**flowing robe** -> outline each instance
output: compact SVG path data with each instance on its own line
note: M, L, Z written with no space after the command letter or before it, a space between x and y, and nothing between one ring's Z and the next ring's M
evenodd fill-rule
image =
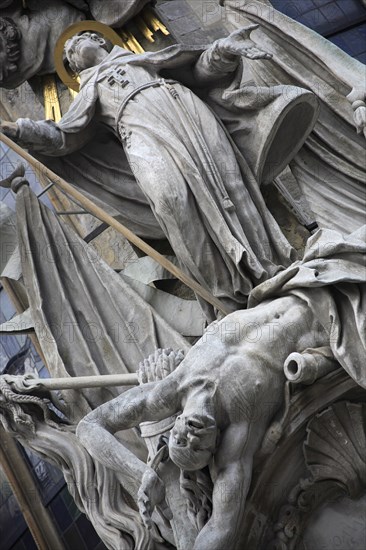
M259 28L254 32L253 39L274 56L267 62L260 60L253 61L249 66L257 86L273 86L280 83L303 87L313 91L320 100L320 115L314 128L302 148L290 164L291 170L314 213L320 227L331 228L346 235L356 230L365 223L365 187L366 183L365 160L365 140L362 134L357 135L351 102L347 97L352 90L359 90L361 97L365 97L366 89L365 66L320 35L276 10L268 0L221 0L228 21L233 30L249 24L258 24Z
M293 251L266 207L252 172L221 123L207 105L188 88L179 83L161 79L161 65L154 63L154 55L136 56L116 46L101 64L82 72L81 93L58 126L49 121L35 122L25 119L18 119L20 144L29 145L46 155L63 155L79 149L96 134L96 120L109 128L123 141L124 150L138 185L147 199L155 216L185 271L225 303L230 312L245 306L248 294L254 286L274 275L293 260ZM221 73L223 80L234 73L239 63L219 58L214 47L205 51L196 62L194 74L196 80L206 86L213 74ZM206 307L208 317L214 319L214 313L210 307Z

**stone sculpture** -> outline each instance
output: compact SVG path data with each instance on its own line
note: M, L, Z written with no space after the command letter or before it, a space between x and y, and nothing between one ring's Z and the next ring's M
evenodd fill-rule
M9 88L15 88L36 75L55 73L55 68L53 56L56 43L62 32L72 24L86 19L90 14L98 21L112 27L120 27L137 14L150 0L112 0L107 3L100 0L27 0L23 2L10 0L0 3L1 14L0 21L0 60L2 57L2 74L0 74L0 87ZM16 47L8 48L16 41Z
M48 403L14 396L4 386L1 404L5 426L25 444L62 467L76 501L95 523L105 543L112 549L118 549L132 537L136 547L147 548L168 545L157 534L157 527L163 534L164 540L180 545L166 528L165 523L174 514L177 501L169 501L170 511L164 503L164 486L159 478L166 470L157 461L169 459L182 470L180 479L175 475L170 477L176 492L178 482L197 515L194 526L198 531L196 548L222 548L223 541L234 548L248 540L248 522L245 501L250 484L253 458L260 451L266 453L281 437L282 423L270 424L284 403L285 381L283 367L295 352L323 355L327 360L332 356L360 386L366 387L366 374L362 362L365 352L365 320L362 310L365 288L363 263L365 254L365 227L357 232L346 238L331 231L319 231L309 242L303 259L254 289L249 297L251 309L233 313L221 321L211 324L202 340L187 353L185 360L166 351L167 361L160 363L155 356L145 361L140 369L141 386L96 409L80 423L78 433L83 445L75 438L73 426L68 430L58 427L58 420L48 412ZM48 239L57 238L71 239L69 232L61 232L46 209L35 205L35 199L22 179L18 184L18 216L23 220L20 234L28 264L23 262L31 302L40 322L44 323L45 305L38 307L35 271L42 282L39 289L43 293L45 282L34 244L44 234ZM156 470L146 464L138 448L136 455L124 449L124 433L119 441L110 432L139 424L144 437L154 437L151 422L169 419L156 433L164 433L177 415L168 443L169 455L164 457L160 441L150 444L157 451ZM115 517L113 504L104 492L90 495L87 479L95 474L104 490L115 486L122 512ZM144 520L152 532L146 532L131 505L128 494L137 500ZM56 341L43 335L42 344L54 363ZM65 358L75 346L68 338L59 344ZM78 395L91 403L95 395L78 389ZM104 269L92 257L96 274L104 279ZM161 516L152 515L155 504L161 509L165 519L161 524ZM108 512L114 516L112 533L108 525ZM42 250L49 249L50 240L41 239ZM72 380L76 387L82 387L82 377ZM230 533L222 528L222 517L230 527ZM39 403L41 415L31 416ZM33 237L31 227L35 221L38 229ZM69 410L53 400L61 412ZM54 287L50 269L47 283ZM179 514L187 527L191 514L185 518ZM209 465L210 477L201 469ZM164 332L164 326L155 315L155 320ZM180 339L170 330L170 338ZM75 251L68 261L75 262ZM25 416L19 406L27 407ZM141 421L150 422L147 428Z
M365 81L365 66L360 62L317 33L275 9L269 0L221 0L226 18L232 30L251 23L260 25L252 37L274 55L266 64L259 60L247 67L257 85L295 84L313 91L319 99L321 106L320 114L314 129L306 141L304 146L290 164L291 173L312 208L319 226L350 233L364 223L365 199L364 190L366 182L365 171L366 86Z
M1 9L0 26L0 55L3 69L0 80L0 87L12 89L20 85L37 74L41 75L54 72L53 51L58 38L62 31L72 24L85 19L85 14L69 4L61 0L27 0L27 8L24 7L22 2L9 2Z
M117 46L109 53L104 39L92 33L85 33L68 41L66 52L71 67L81 71L81 93L58 125L48 121L35 122L28 119L19 119L16 124L3 123L2 130L21 144L47 154L59 156L81 148L98 130L97 122L109 127L119 136L136 180L180 262L187 272L226 304L229 311L245 306L249 292L256 285L291 263L294 252L267 209L251 170L211 111L195 94L174 79L162 79L165 70L187 66L188 60L194 63L191 73L197 88L211 86L224 78L229 84L240 67L242 54L250 59L267 58L267 54L256 47L249 37L254 27L249 27L218 41L199 55L174 46L156 54L135 55ZM296 139L285 145L286 155L279 162L288 162L290 153L299 147L312 127L316 110L314 97L300 89L290 89L298 95L294 101L285 101L287 107L282 106L281 113L296 105ZM228 106L235 112L247 101L265 106L283 100L284 88L249 91L246 101L240 92L229 95ZM216 318L212 308L205 307L209 320ZM248 145L247 158L260 156L258 151L251 153Z
M234 309L249 306L209 325L203 337L193 347L139 295L139 289L104 264L91 249L37 200L22 177L16 180L19 256L8 271L16 280L31 308L22 319L37 334L52 376L67 378L61 396L28 378L0 377L0 423L22 443L61 468L77 505L88 515L106 546L112 550L217 549L297 550L314 544L315 531L308 530L316 510L334 498L354 499L358 506L366 492L365 367L365 227L360 228L361 133L364 128L364 96L353 86L355 75L346 68L347 58L327 47L310 32L276 12L272 21L266 14L267 0L225 1L232 14L263 25L261 29L246 28L206 49L177 47L139 57L117 48L107 53L104 40L89 33L68 43L68 58L74 69L81 69L82 93L60 125L22 119L16 124L2 122L1 129L21 143L46 154L76 150L95 133L104 140L98 119L112 127L113 143L108 160L111 174L94 183L104 200L129 219L137 233L157 238L167 234L186 269ZM297 177L303 189L323 190L333 183L325 174L333 174L338 193L324 194L336 204L335 213L311 200L322 222L329 220L349 236L321 229L308 242L302 261L294 261L294 253L266 208L258 186L291 162L290 177ZM297 93L300 101L290 101L294 114L306 117L289 154L279 153L279 125L292 112L282 104L284 91ZM9 50L3 65L3 77L16 78L20 51L18 29L8 19L0 22ZM268 88L239 88L243 42L257 83ZM103 374L122 373L141 384L122 393L102 382ZM323 104L319 120L301 152L297 149L313 126L317 110L314 95L289 85L295 83L315 91ZM69 0L78 13L106 7L107 3ZM273 58L255 48L249 37L252 30L261 35ZM313 85L313 75L323 83L336 74L332 91ZM84 374L100 376L100 388L83 385ZM267 129L272 136L269 147L257 145ZM339 206L343 192L348 198L352 216ZM139 188L126 168L128 158ZM0 7L10 9L14 3L3 0ZM346 72L336 72L335 58ZM301 44L292 40L297 31L302 38ZM270 167L277 155L281 166ZM121 111L114 126L116 105ZM62 168L63 157L53 159ZM123 3L132 9L139 2ZM317 165L320 174L309 173ZM272 124L262 125L268 115Z
M117 549L128 540L127 533L143 548L167 542L156 542L158 528L166 539L184 550L184 532L197 533L196 548L220 548L226 543L233 547L248 538L245 501L251 481L252 461L259 450L265 453L281 438L282 423L275 422L268 431L277 412L284 407L285 387L284 365L300 351L305 361L308 356L323 355L326 364L333 357L331 368L336 368L338 362L359 385L366 387L366 376L362 360L365 353L365 320L360 308L365 290L363 264L365 253L365 227L345 239L333 231L320 231L310 239L303 259L252 290L248 310L233 313L221 321L211 324L201 341L191 349L153 313L154 322L160 333L160 342L170 340L183 345L186 355L182 362L182 353L159 352L142 363L139 373L142 385L95 409L79 425L78 433L82 446L73 433L81 411L76 411L73 396L77 387L78 404L85 408L108 396L82 389L82 377L70 378L75 388L72 393L62 392L67 405L74 405L73 414L51 395L54 405L67 415L74 427L65 430L48 410L47 402L11 395L5 384L1 404L5 426L25 444L62 467L69 484L76 483L72 491L76 501L95 523L102 538L110 548ZM46 304L39 305L48 284L55 292L55 281L69 277L79 280L88 261L78 254L72 236L35 198L23 178L16 178L19 231L24 274L36 326L46 355L56 375L66 375L61 358L67 358L76 375L80 370L80 359L98 362L98 340L77 356L72 352L76 341L56 331ZM112 501L103 492L92 499L84 481L95 469L104 489L116 485L122 512L111 533L107 526L106 510L114 510ZM134 299L135 313L141 310L139 300L127 287L116 283L116 274L109 270L109 285L106 278L107 272L93 254L89 258L89 279L101 282L116 297L128 293L129 300ZM148 467L136 440L131 453L132 440L122 433L117 440L111 432L139 424L143 436L148 440L152 461ZM127 366L150 343L143 341L125 342L119 352ZM85 280L74 296L64 287L59 291L92 321L88 308L77 306L89 283ZM64 252L65 272L58 261L47 266L41 261L43 249L59 257L61 243L65 243ZM148 535L128 498L138 501L145 524L152 530ZM189 504L187 515L175 495L180 487ZM174 522L178 515L181 523L175 530L176 540L166 525L167 518ZM28 392L27 388L5 377L4 382L20 393ZM95 287L93 310L100 307L100 287ZM168 445L163 445L159 435L164 437L174 422ZM29 418L37 403L44 413ZM118 341L108 355L109 361L117 354ZM316 366L309 379L325 373ZM32 393L39 398L43 391L33 384ZM72 265L79 264L79 275L74 278ZM229 533L222 528L222 517L230 527ZM191 531L188 526L194 510L195 521ZM156 504L164 516L152 514ZM78 340L81 346L88 347L87 340ZM165 484L169 509L164 502ZM18 407L26 406L26 417ZM41 326L50 332L42 336ZM209 465L210 477L203 469ZM182 475L173 472L178 466ZM311 361L304 369L311 369ZM31 228L36 223L36 234Z
M195 549L242 548L246 496L250 488L253 459L275 414L282 406L284 395L284 363L292 353L327 346L339 362L360 385L366 388L366 371L359 363L366 352L365 320L359 309L365 292L365 277L359 269L365 257L365 242L365 227L346 241L332 232L317 236L309 242L302 265L294 265L270 281L265 282L253 291L253 300L260 298L263 302L250 309L233 313L209 327L205 336L194 346L176 369L164 379L132 389L90 413L78 426L77 435L93 457L111 470L127 472L131 491L142 478L138 499L140 511L146 525L151 528L151 515L155 506L164 503L164 486L157 474L114 438L114 433L134 427L145 421L160 421L178 414L171 431L168 445L170 459L184 472L199 471L208 466L213 483L212 514L195 541ZM321 257L324 245L328 246L327 256ZM318 251L311 250L316 241L319 246ZM333 237L333 245L329 250L329 237ZM357 314L353 318L350 314L351 309ZM338 292L339 300L333 299Z
M144 421L162 420L173 415L178 415L169 438L169 456L182 471L197 471L209 466L214 485L212 499L212 515L197 537L194 548L198 550L220 550L225 547L241 548L243 519L246 498L250 485L253 456L258 449L271 419L281 404L283 397L283 362L292 350L304 347L323 345L326 338L304 304L295 298L284 298L248 311L232 314L218 324L218 331L206 335L188 354L177 370L162 381L129 390L121 396L90 413L79 425L77 434L83 444L93 456L108 468L130 472L131 480L143 479L138 502L146 525L151 526L151 515L155 505L160 505L164 498L163 485L155 473L117 442L112 433L134 427ZM273 323L277 318L280 331L290 322L298 323L300 319L309 326L309 332L282 346L279 354L277 340L263 349L263 342L250 345L248 341L253 340L258 326L263 327L265 323ZM227 324L254 325L254 332L248 331L246 341L238 335L230 335L225 343L220 337ZM256 418L255 429L252 418ZM225 493L231 496L223 499Z

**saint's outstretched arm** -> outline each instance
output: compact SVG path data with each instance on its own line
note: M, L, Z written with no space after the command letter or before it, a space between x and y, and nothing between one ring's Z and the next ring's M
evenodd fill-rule
M97 98L95 91L92 87L91 90L81 91L59 123L49 120L34 121L28 118L19 118L16 122L0 121L0 132L2 132L21 146L26 149L30 149L49 156L61 156L69 154L80 149L95 136L97 129L97 122L95 118L95 113Z
M242 56L252 60L259 59L269 59L273 56L260 48L250 39L251 32L256 29L259 25L251 25L234 32L227 37L215 41L212 46L202 53L194 68L194 76L198 82L203 84L220 80L225 77L229 77L238 70Z

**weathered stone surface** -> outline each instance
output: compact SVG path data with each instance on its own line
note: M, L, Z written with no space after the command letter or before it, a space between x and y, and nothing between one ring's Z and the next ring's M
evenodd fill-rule
M0 232L1 236L0 245L0 275L8 262L15 248L17 243L16 234L16 223L15 214L7 205L0 201Z
M27 0L28 11L24 9L21 2L15 2L2 10L0 22L6 18L11 19L13 25L19 34L18 44L20 53L19 57L15 62L16 69L9 71L0 78L0 87L15 88L37 74L46 74L54 72L54 65L53 54L56 43L62 31L72 24L85 19L85 14L62 0ZM4 42L4 34L0 33L1 38Z
M193 503L207 515L194 544L194 549L220 550L225 547L241 549L256 533L244 530L245 506L252 475L253 458L267 437L267 453L270 437L275 444L281 437L281 424L277 422L277 441L273 423L271 432L267 432L276 414L284 406L285 386L283 366L296 350L306 356L320 354L330 362L330 368L334 371L338 363L366 390L366 370L356 367L366 350L366 340L355 337L364 324L364 316L359 314L352 326L346 327L351 317L333 317L335 304L334 293L345 291L345 270L348 290L337 302L339 312L346 311L348 302L358 312L364 277L359 270L365 251L365 238L360 251L360 234L354 234L346 244L341 236L325 233L320 237L318 252L313 252L314 241L309 243L303 262L290 267L284 274L264 283L254 291L254 300L260 298L262 302L248 310L236 312L209 326L204 336L187 354L176 369L172 368L169 358L173 352L158 352L143 363L145 385L127 392L89 414L78 426L77 435L93 457L116 472L126 466L132 479L142 479L138 497L139 510L146 526L152 526L152 513L155 507L166 508L164 485L154 458L149 466L137 461L131 452L110 435L143 423L166 422L158 434L171 427L168 446L170 460L182 470L180 481L183 491L188 477L189 494L194 493ZM300 482L298 491L299 513L294 506L291 516L284 511L284 520L280 517L275 536L275 548L281 548L281 540L286 539L286 548L295 549L304 527L304 517L309 515L308 499L314 511L318 505L313 492L326 483L321 502L325 502L334 494L345 493L355 498L366 488L364 448L366 440L362 405L338 403L308 424L308 436L305 446L305 458L312 477L308 484ZM207 500L200 500L206 474L201 471L208 466L214 491L203 492ZM333 334L344 329L342 344L333 339ZM333 241L333 248L321 257L330 236ZM343 247L343 259L334 263L339 246ZM320 269L314 278L312 271L313 260ZM224 529L220 520L224 517L231 529ZM163 440L155 451L160 456ZM283 421L290 409L287 401ZM275 333L266 330L275 323ZM330 318L336 326L329 331ZM295 536L290 529L294 522L296 527ZM166 357L160 361L156 358L159 353ZM174 516L174 503L168 502ZM150 377L150 369L158 375Z
M191 10L190 6L186 3L179 0L174 0L172 1L160 3L159 8L161 13L170 21L177 20L191 15Z
M246 89L235 88L226 97L221 88L221 78L227 79L227 87L241 68L240 60L242 56L252 60L271 57L250 41L251 28L247 28L215 43L205 51L175 47L156 54L134 55L118 47L108 54L104 38L88 33L69 42L67 52L70 63L82 73L81 93L58 125L45 121L36 123L28 119L19 119L16 126L4 122L3 129L25 146L31 145L41 153L58 156L72 152L97 135L97 122L113 129L117 123L119 137L124 146L125 164L130 166L138 185L149 202L154 216L170 242L179 261L189 275L194 276L227 306L227 312L245 306L248 294L253 286L273 275L291 262L294 252L267 209L259 190L259 183L275 177L298 150L315 122L318 107L314 96L298 88ZM174 81L159 81L160 70L177 68L188 63L197 85L212 88L210 104L225 121L241 151L234 150L228 136L206 105L185 86ZM136 217L140 203L132 198L131 213L126 207L126 217ZM215 318L215 312L204 304L209 321ZM137 218L131 229L141 226L145 221ZM237 116L241 111L249 113L242 120ZM85 101L84 88L88 90L89 101ZM117 182L107 183L112 191ZM119 108L116 118L116 102Z
M364 530L360 529L365 508L365 351L364 282L365 231L360 229L361 165L358 155L365 126L365 94L355 63L321 39L277 13L266 0L212 2L158 1L158 12L179 43L202 44L224 35L228 18L236 25L260 21L262 27L252 32L259 46L247 43L242 89L222 84L222 61L234 77L235 43L225 61L219 54L224 41L202 54L198 48L172 48L185 59L181 66L171 58L164 58L174 73L153 72L150 65L163 67L161 54L147 54L130 63L114 55L102 56L96 85L97 96L81 102L59 127L66 142L97 104L113 127L116 107L123 106L119 129L124 149L116 138L108 140L99 126L93 147L70 159L54 158L55 170L83 180L84 189L117 215L127 213L142 237L169 238L180 261L182 248L195 257L190 272L222 297L216 278L237 298L235 280L220 269L230 255L221 222L212 214L224 204L225 222L236 239L240 231L254 236L245 250L265 243L257 230L262 222L267 230L271 210L286 236L269 226L273 247L293 245L305 257L250 290L249 306L211 324L193 348L182 336L200 337L204 319L197 302L176 298L147 285L166 277L162 270L151 268L150 258L139 258L124 241L116 246L114 233L109 229L94 242L94 251L36 202L30 191L20 187L17 199L20 252L15 251L4 272L30 301L30 310L0 328L10 334L18 326L36 331L53 374L67 380L61 388L64 404L47 391L7 377L0 379L0 420L20 441L62 468L76 502L89 516L107 547L118 550L170 548L288 550L343 548L363 548ZM274 87L255 88L262 84L282 86L282 95L295 91L293 82L312 90L322 104L319 122L302 150L272 185L264 159L277 159L291 142L304 113L287 118L286 132L279 132L273 110L266 111L259 97L274 100ZM226 192L237 173L227 161L235 148L232 138L240 148L240 191L234 200L223 193L206 210L205 184L219 192L212 174L217 166ZM55 124L20 122L31 146L39 147L44 138L62 147ZM202 77L196 66L201 54L210 62L201 64L209 80L219 73L219 94L211 82L197 92L205 104L183 85L190 64L190 87ZM103 373L123 373L141 386L123 392L109 387ZM7 93L3 118L32 113L18 110L18 91ZM232 136L223 132L215 142L216 119L205 115L206 101L222 119ZM183 82L150 91L151 78L163 74ZM322 229L307 241L317 222L341 228L343 233L359 230L347 237ZM193 205L182 192L197 170L199 176ZM171 108L187 93L190 119L179 120L185 111ZM72 54L72 61L89 65L93 57L86 49ZM116 3L87 2L113 18L121 16L110 9ZM215 243L208 256L199 237L201 226ZM248 181L250 194L262 205L259 217L248 208ZM239 212L248 210L247 220L234 227L232 206ZM238 125L251 119L255 133L238 135ZM202 138L215 162L203 164ZM106 267L100 255L115 269L125 268L133 280ZM85 14L86 2L70 0L69 5ZM54 413L58 408L73 424L67 428ZM98 152L108 170L102 174L96 169ZM260 44L273 54L257 60ZM99 374L89 387L81 375ZM241 285L245 278L237 263L235 275ZM11 134L17 127L4 122L3 128ZM256 192L261 182L267 205ZM264 260L271 258L272 249L265 246ZM78 134L72 147L79 148L82 138ZM106 76L115 93L107 93ZM124 7L133 9L140 3L128 2ZM98 223L87 221L88 233ZM90 410L79 426L75 437L76 423ZM200 210L196 218L192 213L197 202ZM136 185L127 157L142 190ZM222 109L231 103L234 114ZM192 137L192 128L198 125L200 131ZM152 216L151 203L160 223ZM134 95L123 104L130 90Z
M224 0L224 9L232 28L239 28L248 23L260 24L253 36L275 56L268 64L260 60L251 64L250 68L257 85L297 82L314 91L321 103L320 115L317 123L304 146L295 157L290 166L292 173L311 207L320 226L334 228L342 232L352 232L365 222L365 146L364 135L366 124L366 103L365 66L310 29L303 26L275 10L268 0Z

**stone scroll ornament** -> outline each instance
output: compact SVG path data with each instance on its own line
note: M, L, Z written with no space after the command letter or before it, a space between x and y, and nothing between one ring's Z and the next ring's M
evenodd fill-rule
M357 499L366 493L366 426L365 421L366 407L365 403L354 403L343 401L331 406L313 418L307 426L307 438L304 444L304 458L311 476L301 480L293 489L288 499L288 504L282 508L277 522L274 528L275 532L275 537L270 546L271 550L294 550L298 548L304 532L311 517L315 511L328 502L334 502L337 498L346 497Z

